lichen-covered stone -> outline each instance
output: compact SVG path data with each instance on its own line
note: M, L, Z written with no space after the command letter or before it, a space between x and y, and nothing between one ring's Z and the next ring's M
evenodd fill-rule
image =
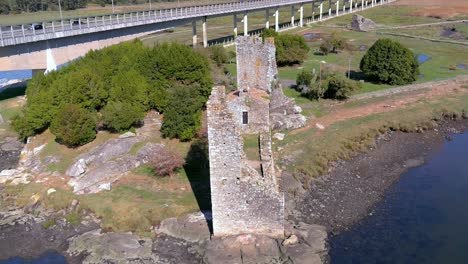
M365 32L373 30L377 28L377 24L371 20L362 16L355 14L352 19L351 26L352 29L356 31Z

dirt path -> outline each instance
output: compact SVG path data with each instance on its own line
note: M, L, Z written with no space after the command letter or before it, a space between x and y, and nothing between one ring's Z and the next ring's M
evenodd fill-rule
M403 97L390 97L381 101L373 103L369 103L362 106L347 108L338 105L335 110L329 114L319 118L311 119L305 127L292 131L291 134L296 134L307 130L316 127L323 129L335 123L350 119L368 116L374 114L394 111L405 107L410 104L417 102L422 99L427 99L455 93L464 93L468 92L468 89L462 87L462 83L452 82L442 86L437 86L424 90L418 90L418 94L413 94Z

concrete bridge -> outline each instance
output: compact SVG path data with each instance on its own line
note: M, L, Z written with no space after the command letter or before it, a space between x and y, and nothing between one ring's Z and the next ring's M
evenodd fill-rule
M291 7L291 26L304 26L304 7L309 4L312 11L312 21L320 21L324 19L376 6L394 1L395 0L340 0L297 0L242 0L236 2L158 10L150 10L126 13L119 13L96 16L72 18L54 21L44 21L36 23L19 25L0 25L0 70L19 70L23 69L44 70L54 70L57 66L78 58L86 54L89 50L98 49L160 31L189 24L193 26L193 45L198 45L197 21L202 21L202 37L204 47L208 46L207 22L210 17L233 16L233 35L236 36L238 32L238 17L242 16L244 34L248 34L248 14L252 12L265 11L265 28L273 27L277 32L279 28L279 9L283 7ZM270 25L270 15L275 16L275 22L273 26Z

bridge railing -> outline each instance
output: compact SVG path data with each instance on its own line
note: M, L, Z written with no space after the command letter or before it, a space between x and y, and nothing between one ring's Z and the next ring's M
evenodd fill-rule
M244 12L278 7L295 4L302 4L316 2L329 2L325 0L245 0L243 1L205 5L189 6L177 8L148 10L142 11L109 14L84 17L69 18L61 20L56 20L25 24L0 26L0 46L5 46L69 36L134 26L191 18L196 19L202 17Z
M44 21L33 23L17 25L8 25L0 26L0 46L13 45L24 42L19 39L39 35L59 33L69 31L120 25L123 27L136 25L140 24L161 22L187 18L216 15L220 14L246 11L250 9L256 9L264 7L270 7L276 4L283 5L295 2L302 2L295 0L252 0L248 1L232 2L227 3L204 5L190 6L186 7L143 11L109 14L95 16L71 18L60 20Z

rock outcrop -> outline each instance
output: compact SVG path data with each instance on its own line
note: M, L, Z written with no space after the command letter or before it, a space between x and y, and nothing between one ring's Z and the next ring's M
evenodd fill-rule
M123 138L113 139L78 157L76 162L67 170L67 175L74 177L69 183L74 189L74 192L78 194L89 193L96 193L103 190L110 190L111 184L121 176L124 175L142 164L147 163L150 155L157 148L164 148L164 145L150 143L146 143L138 149L138 145L143 143L140 138L134 137L127 137Z
M271 128L274 130L283 130L296 129L302 127L306 124L307 119L301 113L303 109L295 104L295 100L284 95L281 85L273 90L271 94L270 110Z
M352 29L356 31L365 32L374 30L377 28L377 24L371 20L359 15L355 14L352 19L351 26Z
M139 260L139 263L155 263L156 260L152 254L152 240L145 238L141 238L130 233L101 233L100 229L88 232L73 238L69 242L70 244L67 253L73 256L85 253L86 256L82 263L128 263L133 260Z
M194 213L178 219L176 218L171 218L163 220L160 225L156 231L157 233L161 233L190 242L197 243L202 243L208 241L210 238L211 234L209 226L211 223L211 213L207 212L205 213Z
M21 151L23 147L23 143L22 143L15 138L13 137L8 137L1 141L0 142L0 171L10 169L15 169L18 164L19 159Z
M212 239L207 245L203 261L207 264L213 264L218 263L229 264L242 263L246 264L281 263L308 264L320 264L325 262L327 257L327 232L323 226L311 225L301 223L293 227L290 227L287 231L289 234L288 238L283 241L266 236L250 234L217 238Z

